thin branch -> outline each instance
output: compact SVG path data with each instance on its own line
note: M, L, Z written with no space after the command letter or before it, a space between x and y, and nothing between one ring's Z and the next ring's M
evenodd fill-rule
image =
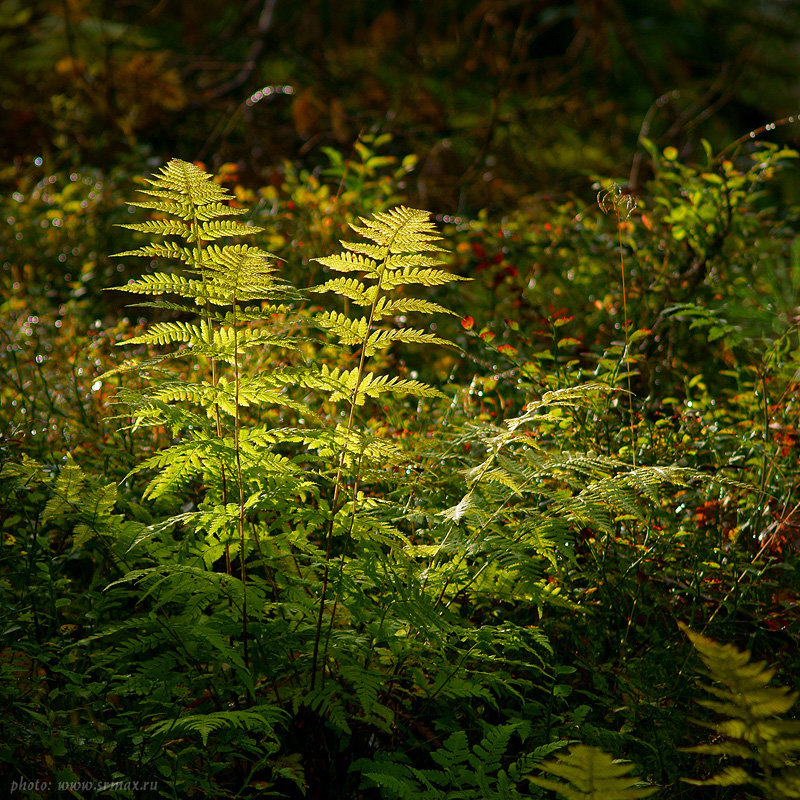
M265 45L266 36L272 26L274 11L278 0L265 0L259 19L254 40L251 45L247 58L238 74L229 81L218 86L205 95L204 102L210 101L228 93L245 84L254 71Z

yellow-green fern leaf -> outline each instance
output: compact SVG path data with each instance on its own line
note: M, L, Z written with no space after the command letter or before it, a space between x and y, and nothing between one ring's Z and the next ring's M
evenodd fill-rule
M247 213L246 209L234 208L223 202L215 202L199 206L186 199L179 198L168 200L140 201L129 202L128 205L172 215L188 221L191 220L201 222L217 219L226 216L239 215ZM156 193L147 192L151 195Z
M374 275L378 266L377 261L347 252L340 254L316 258L313 260L339 272L348 272L359 271Z
M443 258L436 256L431 256L418 252L405 252L400 254L391 254L385 258L385 264L386 268L392 271L403 269L437 267L445 263ZM440 248L435 249L441 252L445 252Z
M330 399L335 402L345 398L351 396L358 383L358 369L354 368L350 370L330 369L324 363L319 373L314 376L310 375L304 379L304 384L311 388L320 389L330 393Z
M186 198L193 204L197 206L203 206L226 200L231 197L225 189L213 181L213 176L193 164L177 159L173 159L151 178L146 179L147 183L153 186L156 190L140 190L144 193L160 198L173 196L179 198Z
M250 269L257 273L274 270L270 263L270 259L275 258L272 254L260 248L251 245L241 244L222 246L212 244L201 250L202 255L199 265L224 275L231 270L240 271Z
M713 679L723 686L704 686L717 700L701 700L700 704L722 714L756 725L758 720L768 720L784 714L794 705L799 693L784 687L768 687L776 671L767 667L765 662L750 662L750 651L741 651L731 644L722 645L682 625L682 629L694 646Z
M408 394L419 397L435 398L444 396L441 392L420 381L403 379L396 377L381 376L376 377L368 372L358 389L360 398L359 404L363 403L363 396L376 397L383 393Z
M655 793L657 789L651 786L642 787L636 777L630 774L634 768L632 764L616 760L598 748L581 745L570 747L568 754L559 754L552 760L539 765L539 769L563 780L554 780L537 776L528 778L536 785L555 792L568 800L636 800L647 797Z
M250 236L264 231L263 228L246 224L231 220L216 220L202 223L197 227L197 232L190 235L189 241L194 241L197 239L208 241L231 236Z
M377 320L383 317L411 313L440 313L458 316L456 313L437 303L418 298L401 298L393 300L384 297L376 304L373 319Z
M701 725L712 729L722 741L697 746L686 751L740 759L753 765L750 769L742 765L725 765L718 774L705 781L686 780L690 783L716 785L755 785L769 798L786 798L799 797L790 786L800 770L800 722L782 719L797 700L798 693L786 687L769 687L776 670L767 667L765 662L750 662L751 652L741 650L730 644L722 645L680 623L681 628L694 646L715 684L701 686L716 699L698 701L700 705L716 713L720 718L710 721L700 721Z
M159 472L149 484L144 496L145 499L156 499L185 485L205 470L210 463L217 463L221 450L219 443L205 438L195 440L178 444L164 450L146 460L135 468L136 472L147 469L158 468Z
M372 243L360 242L348 242L340 240L341 245L346 251L368 257L366 258L370 260L379 261L385 258L386 254L386 247ZM349 256L346 252L343 256Z
M167 241L162 243L150 244L134 250L126 251L114 254L112 257L139 257L152 258L157 257L177 259L187 264L193 264L196 259L196 253L194 249L182 246L170 241Z
M123 223L118 226L140 232L165 236L179 236L188 242L209 241L230 236L247 236L262 232L263 228L245 224L231 220L218 220L201 223L195 227L180 219L161 219L135 223Z
M385 349L395 342L402 342L408 344L428 344L451 345L448 340L424 332L420 330L403 328L394 330L377 330L372 332L366 340L365 349L366 356L370 356L380 349Z
M192 227L182 220L172 219L160 219L137 223L122 223L117 226L120 227L144 233L166 236L179 236L190 242L193 235Z
M193 278L187 278L181 275L162 273L144 275L123 286L113 288L133 293L154 295L171 294L191 298L199 296L203 291L203 282Z
M204 335L200 325L182 322L169 322L167 323L157 323L151 326L147 332L139 336L117 343L118 346L146 343L164 345L176 342L197 342L208 341Z
M213 345L223 351L232 352L235 337L239 349L241 350L257 346L275 345L283 347L287 346L286 337L263 328L245 328L235 331L232 327L221 327L215 330Z
M447 340L419 329L406 328L392 329L377 327L382 319L412 313L451 313L447 308L437 303L417 298L391 298L387 294L391 289L413 283L424 285L441 285L459 278L431 267L443 263L441 259L425 253L443 251L435 242L440 238L427 211L399 207L367 219L361 218L362 225L350 225L371 243L341 242L346 252L317 259L321 263L338 271L362 271L361 279L343 278L332 279L314 288L316 292L334 292L370 310L369 314L354 320L340 312L325 312L314 317L317 324L337 336L343 344L362 344L359 372L364 372L364 359L396 342L424 344L450 344ZM372 383L370 378L363 386L354 386L351 401L356 405L361 405ZM394 391L414 391L414 383L393 383ZM375 383L374 388L388 389L388 383ZM419 390L428 393L428 388L418 384Z
M361 344L367 335L369 328L367 318L363 317L354 320L349 318L343 313L333 311L320 313L315 318L315 322L322 327L336 334L343 344Z
M383 290L390 290L400 286L416 284L430 287L468 279L439 269L406 267L397 271L384 273L381 284Z
M444 251L433 243L441 239L427 211L400 206L385 212L378 212L370 219L360 217L361 226L351 224L351 228L360 235L387 249L389 254L425 251Z
M351 278L336 278L318 286L312 287L308 290L317 293L334 292L339 295L347 298L362 306L369 306L373 304L378 290L377 286L366 287L361 281Z

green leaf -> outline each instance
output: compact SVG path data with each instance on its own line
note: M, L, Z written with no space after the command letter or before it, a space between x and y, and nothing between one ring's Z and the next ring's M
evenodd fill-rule
M532 783L555 792L568 800L635 800L650 796L657 791L656 787L641 787L638 780L629 774L634 768L632 764L616 760L598 748L581 745L570 747L568 754L558 754L555 759L540 765L539 770L563 779L558 781L538 776L528 777Z

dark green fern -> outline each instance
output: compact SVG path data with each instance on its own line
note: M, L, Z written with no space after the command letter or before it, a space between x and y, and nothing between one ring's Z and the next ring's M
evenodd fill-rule
M518 721L490 727L480 741L470 747L466 731L457 731L448 736L441 745L429 752L433 767L425 768L410 765L402 756L383 754L374 760L358 762L355 766L361 769L363 787L379 787L383 796L390 800L519 800L526 796L518 790L516 775L519 764L510 761L507 755L513 737L525 738L530 732L530 723Z
M439 544L417 551L431 559L427 582L439 586L440 603L467 590L514 602L520 599L534 600L540 607L548 604L569 605L547 577L566 560L574 557L574 532L587 528L599 536L613 534L617 519L630 519L647 526L647 508L662 503L664 486L685 486L690 479L707 480L695 471L673 466L632 466L618 459L594 452L569 452L538 432L547 425L560 422L565 409L585 407L613 388L599 384L587 384L544 393L540 399L529 403L523 415L507 420L504 425L474 425L468 433L474 448L484 451L484 459L466 472L467 490L458 502L440 514L446 522Z

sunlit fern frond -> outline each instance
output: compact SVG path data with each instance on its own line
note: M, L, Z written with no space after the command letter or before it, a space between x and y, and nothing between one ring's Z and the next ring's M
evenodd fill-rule
M530 781L536 785L554 792L568 800L636 800L650 796L657 791L656 787L642 786L640 781L631 773L634 768L633 764L614 759L609 755L598 748L582 745L571 746L567 754L557 754L555 758L540 765L540 770L562 780L555 780L539 776L529 777Z
M316 287L312 287L311 291L320 293L331 292L335 293L340 296L345 297L359 305L364 306L371 306L374 302L377 291L377 285L367 288L363 282L353 278L340 278L332 279Z
M732 758L744 763L724 764L720 772L706 780L685 780L696 785L754 785L768 798L799 798L800 792L800 722L783 718L795 703L800 693L785 687L769 687L775 673L764 661L750 662L751 651L742 651L730 644L723 645L680 624L705 666L714 684L700 684L714 699L698 700L699 704L719 715L715 721L697 721L701 726L712 729L720 740L686 749L691 752Z
M264 231L260 227L251 226L232 220L218 220L210 222L201 222L193 227L179 219L160 219L137 223L126 223L119 226L139 232L165 236L179 236L188 242L203 241L209 241L230 236L245 236Z
M123 287L124 291L136 294L145 294L155 296L170 294L181 297L194 298L203 295L202 281L194 278L188 278L182 275L167 273L157 273L142 276L130 282Z
M292 347L292 341L269 326L274 314L286 314L290 307L281 304L293 298L293 291L276 278L274 256L259 247L240 243L220 244L216 241L228 237L250 236L263 230L229 218L242 214L244 210L229 205L234 198L207 173L193 164L174 158L147 182L150 187L142 191L148 199L131 205L151 211L154 218L121 226L161 239L117 254L118 257L156 258L171 262L174 268L139 277L118 289L138 295L149 295L154 300L138 304L196 316L197 322L178 321L158 322L148 327L145 332L119 344L172 346L176 356L204 358L234 366L239 354L254 346ZM131 362L124 367L125 371L135 368ZM212 383L218 382L215 367Z
M116 257L161 258L178 264L177 272L164 272L143 276L120 288L125 291L157 297L168 295L194 302L188 306L177 302L175 308L196 313L198 307L228 306L256 300L275 300L286 294L287 288L276 280L274 272L274 256L260 248L239 243L222 245L210 243L223 238L250 236L263 230L229 218L246 212L229 204L234 197L213 180L212 176L193 164L174 158L148 181L151 188L142 191L149 199L130 204L156 213L156 218L120 226L164 239L116 254Z
M224 503L232 485L230 476L236 472L240 509L244 509L249 492L257 492L257 470L251 466L258 463L262 474L273 474L282 463L276 454L254 454L246 439L243 409L251 408L250 417L260 414L261 405L314 417L305 405L287 397L295 373L280 374L273 380L267 367L258 374L248 374L245 367L255 361L253 351L259 349L259 362L269 364L262 352L295 347L283 324L296 293L276 277L276 259L260 247L238 241L263 230L234 219L245 211L230 204L234 199L212 176L193 164L174 159L149 180L144 199L130 205L149 211L151 218L122 226L155 240L116 255L167 262L157 273L141 276L118 289L152 299L137 304L183 315L181 319L157 322L122 344L167 348L173 352L125 364L110 374L140 369L150 385L143 391L120 390L117 397L129 407L134 429L142 425L167 427L177 441L139 465L139 469L154 473L145 496L152 499L175 494L191 486L222 487L217 495ZM178 359L195 361L194 366L171 371L159 368Z
M433 243L441 239L427 211L400 206L385 212L378 212L370 219L360 217L361 226L351 225L352 229L364 238L372 241L377 245L381 254L379 258L384 259L386 254L400 254L441 251L442 249Z
M333 293L365 309L362 315L351 317L345 313L333 311L320 312L314 319L319 326L337 338L341 344L358 346L361 359L359 367L354 373L341 373L331 378L342 379L347 374L347 385L330 393L332 400L348 398L353 406L363 405L366 398L388 391L419 396L435 396L435 390L420 382L385 376L376 376L364 370L364 360L395 343L426 345L449 345L448 340L418 328L394 327L385 324L393 318L403 322L407 313L453 313L441 304L414 297L393 297L389 293L401 287L412 285L427 287L438 286L462 279L438 267L446 262L437 254L445 252L437 243L440 237L427 211L398 206L388 212L376 213L372 219L360 218L361 225L351 225L352 229L369 242L341 242L345 252L315 259L333 272L360 273L358 277L334 277L313 288L316 293Z
M353 320L343 313L332 311L319 313L315 320L320 327L333 333L342 344L348 345L361 344L369 333L369 321L365 316Z
M213 177L194 164L177 159L173 159L158 172L146 181L154 189L142 190L144 194L157 198L159 202L189 203L193 208L207 208L226 203L230 196L225 189L213 181ZM229 214L243 213L237 209L232 209ZM139 204L145 208L148 201Z
M394 316L399 314L416 313L438 313L456 315L454 312L439 304L419 298L404 297L396 299L389 299L384 297L375 305L374 318L376 320L388 316Z
M225 455L225 447L220 441L207 435L198 435L186 441L176 444L159 452L144 461L136 467L135 471L154 469L159 472L149 484L144 498L156 499L168 493L173 493L190 483L197 475L202 475L204 471L219 464Z

